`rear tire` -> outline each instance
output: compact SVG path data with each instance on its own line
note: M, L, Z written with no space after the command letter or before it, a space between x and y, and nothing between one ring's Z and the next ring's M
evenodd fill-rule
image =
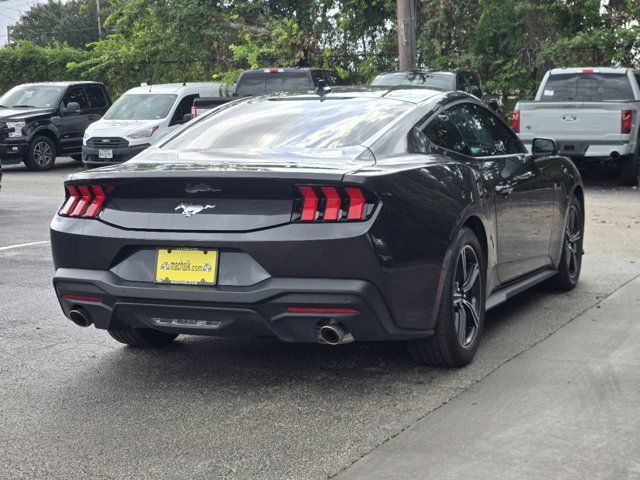
M150 329L137 329L113 330L108 330L109 335L117 341L134 347L145 348L150 348L166 346L172 342L177 338L178 334L172 334Z
M621 183L626 186L635 186L639 184L640 166L640 145L636 148L636 153L625 157L620 160L620 175ZM638 141L640 144L640 139Z
M56 158L55 144L49 137L43 136L36 136L30 143L28 148L27 155L24 162L28 170L35 171L43 171L50 170L54 165Z
M486 270L483 251L476 236L471 229L464 227L458 233L443 285L439 311L434 334L425 339L407 341L408 350L416 363L437 367L461 367L471 363L476 353L484 324L486 293Z
M567 291L575 288L578 282L581 270L583 251L584 223L581 204L574 195L569 206L563 239L562 253L558 269L558 274L550 279L549 283L551 287L557 290Z

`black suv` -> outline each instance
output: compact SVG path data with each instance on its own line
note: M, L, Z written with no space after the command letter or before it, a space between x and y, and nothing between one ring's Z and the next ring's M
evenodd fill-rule
M28 169L41 171L52 169L57 155L68 155L80 162L83 136L88 125L101 118L111 105L111 100L103 84L95 82L49 82L18 85L7 92L0 99L0 161L4 164L24 162Z

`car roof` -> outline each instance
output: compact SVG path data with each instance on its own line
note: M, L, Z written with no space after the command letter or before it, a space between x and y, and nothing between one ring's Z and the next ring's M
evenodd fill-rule
M441 96L448 92L440 90L415 87L406 88L402 87L375 86L373 87L335 87L325 95L323 97L327 100L345 98L358 98L385 99L401 101L416 104L420 104L437 96ZM282 98L318 100L322 97L315 93L283 93L264 97L265 98Z
M63 87L78 85L104 85L100 82L88 81L54 81L52 82L33 82L21 84L21 86L24 85L28 86L35 85L40 85L61 86L65 86Z
M564 67L560 68L557 68L550 70L550 74L553 75L572 74L579 73L589 73L584 70L591 70L595 73L625 74L632 69L625 67Z
M224 84L211 82L196 82L188 83L174 83L162 84L142 85L128 90L124 94L146 94L150 93L167 94L196 93L210 91L217 91Z
M266 67L264 68L258 68L244 71L243 74L248 73L278 73L299 72L322 71L332 72L336 73L331 70L323 68L311 67ZM273 71L277 70L277 72Z

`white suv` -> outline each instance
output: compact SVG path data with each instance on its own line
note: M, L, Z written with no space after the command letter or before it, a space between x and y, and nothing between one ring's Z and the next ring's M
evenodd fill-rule
M219 95L224 87L217 83L183 83L177 84L142 85L126 92L114 103L100 120L90 125L85 132L82 149L82 161L86 166L94 167L120 163L133 157L188 121L194 98Z

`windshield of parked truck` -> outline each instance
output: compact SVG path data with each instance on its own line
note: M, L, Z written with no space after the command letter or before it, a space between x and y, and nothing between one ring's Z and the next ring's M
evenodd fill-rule
M371 86L417 86L442 90L455 90L455 75L449 73L427 72L399 72L395 73L383 74L379 75L371 82Z
M117 100L107 112L103 118L107 120L154 120L163 119L168 116L177 96L173 94L125 94Z
M0 97L0 106L4 107L27 108L56 108L61 99L62 95L65 90L65 86L39 85L21 85L13 88Z
M613 101L623 101L634 100L634 95L629 77L625 74L597 73L573 73L569 74L555 74L549 76L540 97L540 101L555 102L569 102L573 101L586 102Z

